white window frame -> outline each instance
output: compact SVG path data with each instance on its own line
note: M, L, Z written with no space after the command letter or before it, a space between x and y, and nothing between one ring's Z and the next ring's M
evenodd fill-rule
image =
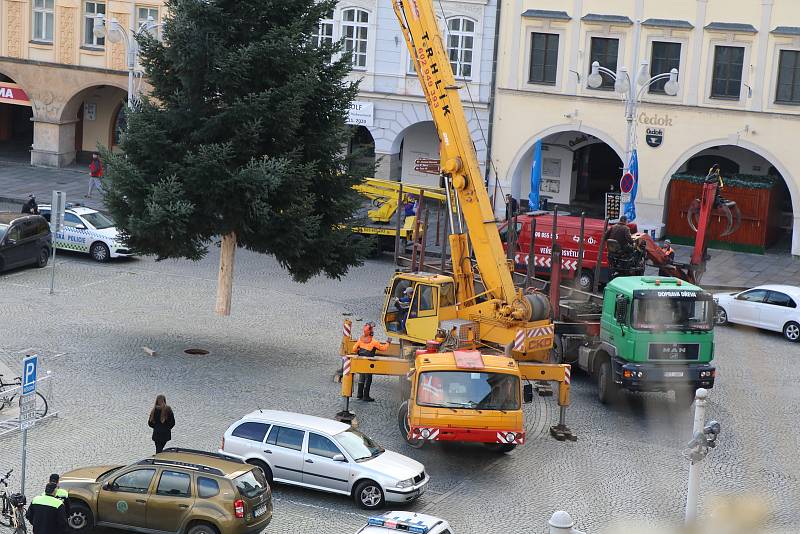
M346 51L346 42L350 39L345 36L346 27L353 27L353 47L351 69L358 71L365 71L369 69L370 65L370 23L372 13L368 10L358 6L343 7L339 18L340 22L340 34ZM344 21L345 14L351 11L354 13L354 21ZM364 42L364 53L356 52L356 44ZM358 21L359 13L365 13L367 18L366 22ZM363 40L358 34L361 29L365 32ZM360 65L359 58L363 58L363 65Z
M710 40L706 49L705 47L707 58L705 92L703 101L705 105L721 108L744 108L747 104L749 93L748 86L752 86L750 79L750 72L752 45L752 41L736 41L731 34L728 38L714 39ZM732 99L711 98L713 81L714 61L717 46L724 46L741 47L745 49L744 53L739 100Z
M678 81L679 88L678 92L674 97L666 94L652 93L648 90L645 90L642 99L643 101L662 102L669 102L674 103L682 100L684 92L684 86L689 77L689 73L687 70L687 56L689 45L689 39L662 35L649 35L646 40L648 64L648 79L650 75L649 67L652 63L652 52L653 42L664 42L677 43L681 45L680 63L678 68L679 72Z
M53 44L55 9L55 0L32 0L31 5L32 10L31 29L31 39L34 41ZM36 21L40 16L42 20L41 28L42 34L36 34ZM49 3L50 7L47 7Z
M331 43L335 42L335 13L331 11L330 17L321 18L319 25L316 38L317 46L321 46L324 40ZM331 29L329 34L323 32L323 27Z
M777 101L777 86L779 78L780 56L782 51L787 51L800 52L800 40L796 40L792 43L776 44L773 50L773 57L772 66L770 72L770 79L767 105L766 108L780 112L797 114L800 113L800 105L796 104L783 103Z
M446 31L444 35L446 41L445 45L447 54L456 79L471 81L475 78L475 66L477 35L478 22L467 16L458 15L449 17L445 22ZM472 59L468 62L470 71L469 77L462 75L463 66L468 63L462 61L462 53L468 50L463 47L463 42L467 36L472 38L472 45L469 49ZM449 45L451 36L458 36L458 58L455 63L455 68L453 68L453 62L450 58L451 48ZM454 30L450 30L450 22L456 20L460 21L460 27L466 22L472 23L472 31L466 31L462 29Z
M156 12L153 18L153 22L157 24L160 22L160 11L158 6L137 4L135 6L135 21L136 25L135 28L137 32L145 25L149 22L149 17L152 16L152 12ZM157 38L159 34L159 28L157 27L151 31L151 34ZM147 14L143 19L140 15L141 10L147 10Z
M518 79L521 80L519 86L520 89L542 92L561 92L563 89L563 72L566 47L566 28L556 27L544 25L535 25L529 24L523 26L522 31L524 31L524 47L525 52L524 59L521 63L521 70L518 74ZM531 43L534 33L540 33L555 34L559 36L559 47L557 56L556 75L556 80L555 85L551 85L529 82L530 65L532 60L531 53Z
M105 47L105 37L96 37L92 31L92 41L86 41L86 27L93 28L97 13L102 13L105 15L107 6L105 0L100 1L94 0L90 1L88 0L83 3L83 32L82 44L86 47L101 49ZM89 11L88 6L93 5L93 11ZM102 6L102 11L98 11L98 7Z

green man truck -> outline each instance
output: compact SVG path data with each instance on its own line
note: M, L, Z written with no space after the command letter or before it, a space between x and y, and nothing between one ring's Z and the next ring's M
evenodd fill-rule
M612 401L621 389L648 392L675 392L676 401L683 406L691 405L696 388L713 388L716 372L711 363L714 355L714 303L712 295L699 287L673 277L632 276L615 278L606 285L603 295L579 299L568 297L559 300L559 319L556 323L555 357L559 362L573 364L597 379L598 397L603 404Z

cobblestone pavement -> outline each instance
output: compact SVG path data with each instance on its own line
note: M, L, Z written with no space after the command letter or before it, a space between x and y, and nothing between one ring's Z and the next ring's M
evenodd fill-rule
M163 392L176 411L177 425L171 445L215 450L226 427L239 416L257 408L285 409L332 417L342 404L333 380L342 319L376 320L392 265L372 260L340 281L316 279L305 285L295 284L269 257L238 251L232 316L224 318L213 315L217 251L200 263L132 259L100 265L79 254L58 253L55 295L48 295L49 270L26 269L0 275L0 366L16 371L26 349L40 352L44 369L52 371L53 388L47 394L58 416L41 423L29 433L28 495L40 490L47 474L89 464L133 461L153 453L146 418L154 396ZM432 475L429 492L407 508L448 518L458 533L543 533L554 509L567 509L587 533L607 532L613 522L628 519L676 525L682 520L688 465L680 453L690 436L691 415L676 409L668 395L626 395L617 406L604 407L595 400L595 388L586 376L576 375L568 423L580 437L576 443L557 443L547 435L547 427L557 421L555 400L543 398L525 408L529 436L526 445L507 455L496 455L471 445L430 446L418 451L406 447L397 430L393 380L378 376L373 387L376 404L353 403L362 428L389 448L420 459ZM708 417L723 423L720 444L703 464L701 506L706 515L714 496L753 495L771 505L770 532L796 532L800 521L800 467L797 462L800 348L786 343L780 335L737 327L718 329L718 386L711 391ZM275 517L270 531L300 533L355 532L368 516L346 498L282 487L275 489ZM16 433L0 437L0 468L19 468L20 438ZM208 349L208 356L186 356L183 350L192 347ZM143 345L157 350L155 358L143 353Z

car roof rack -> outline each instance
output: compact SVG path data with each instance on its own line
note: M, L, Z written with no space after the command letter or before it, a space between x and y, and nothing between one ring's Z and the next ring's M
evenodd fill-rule
M175 460L148 458L138 462L137 465L169 466L180 467L217 475L224 476L224 472L220 469L200 464L188 462L183 462Z
M162 452L184 453L201 455L213 458L229 461L236 463L245 464L246 462L240 458L235 456L214 452L187 448L175 447L164 448Z

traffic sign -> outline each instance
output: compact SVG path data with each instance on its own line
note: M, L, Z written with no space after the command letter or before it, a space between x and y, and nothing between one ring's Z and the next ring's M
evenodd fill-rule
M23 395L26 395L34 393L36 388L36 384L38 361L38 355L27 355L23 361L22 390Z
M51 214L50 221L51 231L54 235L62 230L65 214L65 205L66 203L65 192L61 191L56 191L54 190L52 194Z
M22 395L20 398L20 413L19 418L20 426L20 430L26 430L34 426L36 417L36 401L37 401L35 393Z
M631 199L631 197L630 193L624 193L620 195L620 203L622 207L626 204L630 203ZM625 208L620 208L623 209Z
M620 189L622 193L629 193L632 191L634 184L634 177L630 172L626 172L623 176L620 181Z

